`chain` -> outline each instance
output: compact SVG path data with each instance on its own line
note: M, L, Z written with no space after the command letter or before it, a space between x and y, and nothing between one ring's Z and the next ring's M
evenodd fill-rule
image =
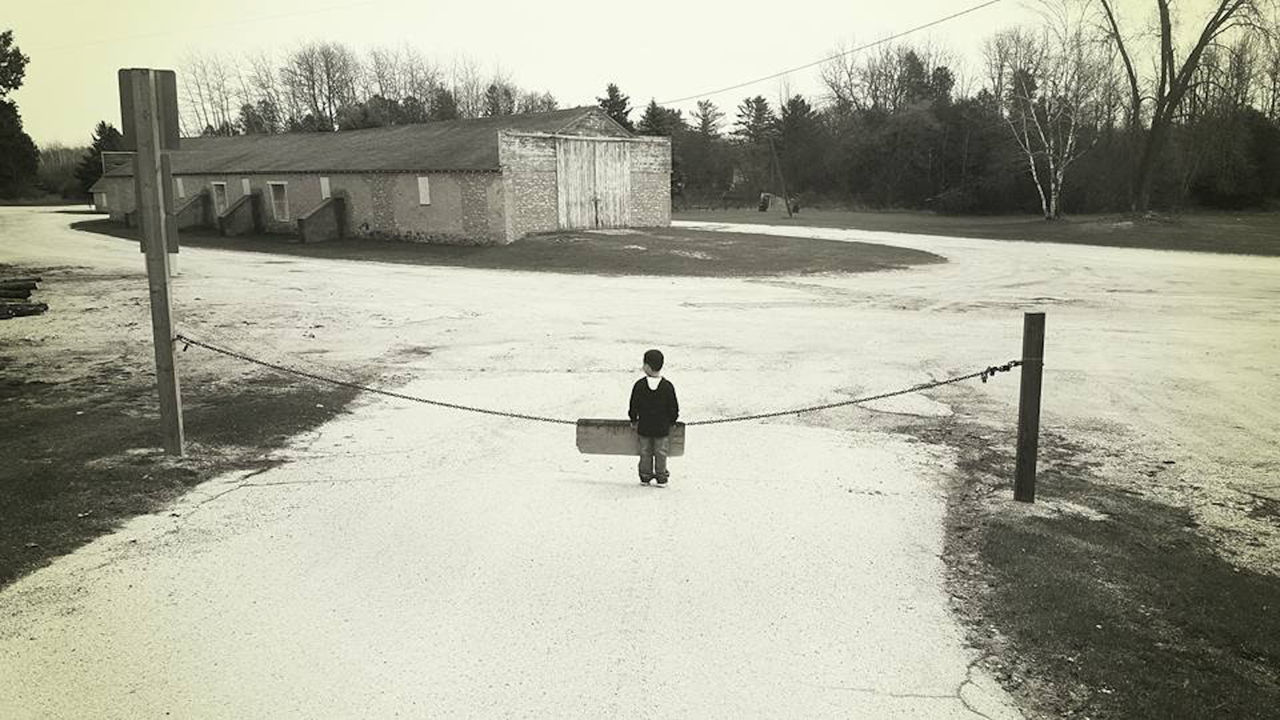
M980 377L984 384L989 378L999 372L1006 372L1022 364L1021 361L1013 360L1001 365L988 367L981 371L937 381L920 384L894 391L842 401L780 411L689 422L685 426L699 426L758 420L813 412L869 402L923 391Z
M256 358L194 339L180 333L174 339L184 344L184 351L193 345L241 361L297 376L373 394L462 411L501 417L554 424L577 425L577 420L526 414L458 404L375 388L344 380L302 370ZM978 378L984 383L997 373L1010 371L1024 363L1016 359L1000 365L990 366L980 371L912 386L894 391L842 401L780 411L687 422L686 426L703 426L757 420L808 413L870 402L913 393Z
M187 346L196 346L249 363L317 381L379 395L462 411L516 419L547 423L576 425L576 420L531 415L470 406L431 399L375 388L290 367L262 360L196 340L179 333L174 338Z

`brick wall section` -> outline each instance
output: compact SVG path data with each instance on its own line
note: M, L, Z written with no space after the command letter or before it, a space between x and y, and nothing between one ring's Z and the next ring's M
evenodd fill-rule
M556 147L554 138L504 134L499 137L499 162L503 169L505 226L505 240L510 242L531 233L548 232L558 229Z
M631 145L631 224L637 227L664 227L670 225L671 207L670 194L671 150L669 138L637 138Z

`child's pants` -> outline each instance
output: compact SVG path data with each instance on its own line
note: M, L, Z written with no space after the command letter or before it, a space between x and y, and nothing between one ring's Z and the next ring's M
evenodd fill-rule
M639 465L639 475L642 480L650 480L656 478L665 482L669 475L666 465L670 444L669 436L655 438L651 437L640 436Z

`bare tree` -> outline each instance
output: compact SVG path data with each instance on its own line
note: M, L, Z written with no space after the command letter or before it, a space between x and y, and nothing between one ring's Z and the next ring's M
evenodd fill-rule
M1263 47L1262 74L1260 79L1261 89L1259 101L1260 110L1271 120L1280 122L1280 10L1277 10L1265 25L1265 30L1262 34L1264 42Z
M1038 34L1019 29L1001 32L988 42L985 53L990 74L1002 84L994 88L1003 101L1002 115L1025 159L1038 194L1045 220L1060 218L1062 192L1070 165L1093 146L1104 118L1104 98L1110 64L1101 42L1090 36L1088 19L1080 11L1083 6L1070 0L1044 4L1045 21Z
M402 65L400 69L400 77L405 97L412 97L424 103L428 102L435 94L436 90L442 86L442 82L438 68L430 62L415 48L406 46L401 50L400 58Z
M830 59L819 67L820 78L826 89L827 100L833 104L838 110L847 111L861 107L860 103L861 97L859 87L859 58L854 54L850 54L847 47L842 44L835 48Z
M558 109L558 102L554 96L549 92L544 91L542 92L531 91L529 92L522 92L519 96L517 102L517 113L546 112Z
M358 100L357 87L360 77L361 65L355 53L345 45L332 42L317 42L304 45L289 53L281 70L281 78L297 125L323 131L335 130L338 110ZM300 118L303 114L311 116L309 122Z
M890 113L896 113L910 103L918 100L935 69L950 65L953 60L948 52L930 42L915 45L885 44L866 54L845 54L847 50L839 47L832 58L820 67L820 76L827 91L828 98L839 111L872 110Z
M454 58L451 69L450 87L457 105L459 116L463 118L478 118L483 114L487 85L480 72L478 63L472 58L466 55L460 55Z
M1121 30L1114 0L1098 0L1104 15L1109 36L1122 61L1128 83L1130 100L1129 121L1133 141L1141 146L1131 185L1131 208L1138 213L1149 210L1157 159L1169 140L1171 127L1194 80L1196 70L1208 48L1233 29L1256 26L1260 21L1259 0L1213 0L1208 18L1180 61L1177 57L1176 24L1171 0L1154 0L1159 20L1157 77L1144 92L1129 43ZM1144 136L1142 129L1144 106L1150 100L1149 126Z
M191 131L203 134L235 134L235 112L238 107L236 80L238 72L234 61L222 55L191 52L184 57L180 65L184 111L183 124Z

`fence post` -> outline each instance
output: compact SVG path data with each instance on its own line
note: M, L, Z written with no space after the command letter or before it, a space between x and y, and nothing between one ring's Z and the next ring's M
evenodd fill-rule
M142 232L141 245L146 259L158 392L165 451L173 455L184 455L184 435L179 381L175 366L170 283L170 248L176 249L176 224L169 212L172 180L168 160L163 153L177 147L176 97L174 72L146 69L123 69L118 72L125 145L134 151L134 177L136 206Z
M1020 392L1014 500L1031 503L1035 501L1036 470L1041 398L1045 320L1045 313L1028 313L1024 314L1024 327L1020 384Z

